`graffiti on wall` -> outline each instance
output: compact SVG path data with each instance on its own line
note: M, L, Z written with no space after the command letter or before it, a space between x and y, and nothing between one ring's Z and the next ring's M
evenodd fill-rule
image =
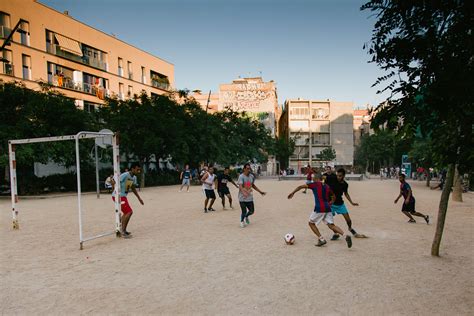
M255 111L264 109L271 110L276 100L275 95L272 88L267 85L260 83L250 83L246 84L237 84L232 86L231 89L222 91L222 106L231 108L237 111Z

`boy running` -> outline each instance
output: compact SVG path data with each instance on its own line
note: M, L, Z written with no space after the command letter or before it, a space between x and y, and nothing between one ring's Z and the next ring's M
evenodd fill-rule
M344 168L337 169L337 182L335 182L331 188L335 196L335 200L331 207L332 213L333 215L338 214L342 214L347 224L349 231L357 238L364 238L367 236L357 233L352 227L352 222L348 211L344 203L342 196L343 194L350 203L354 206L359 206L358 203L353 202L348 192L348 183L344 180L346 172ZM338 234L334 234L331 240L336 240L340 237Z
M122 229L121 230L121 236L125 238L131 238L131 233L126 230L130 219L133 213L132 209L128 202L127 195L130 188L143 206L145 204L139 195L135 187L134 181L134 177L140 173L140 167L138 163L133 163L129 171L125 172L120 175L120 184L121 190L120 195L121 203L121 210L123 214L121 218ZM112 187L116 183L112 180ZM115 195L111 197L115 202Z
M204 212L206 213L209 211L215 211L212 207L215 201L216 197L214 189L215 176L213 167L209 167L207 172L205 173L201 179L201 181L203 184L203 188L206 198L204 204ZM210 199L209 207L207 206Z
M301 185L288 195L288 199L292 199L295 193L303 189L311 189L313 192L315 200L315 206L313 211L309 218L309 225L311 229L316 235L318 238L318 242L316 246L320 247L328 243L320 233L317 227L321 221L328 225L328 228L340 235L344 235L342 229L335 225L333 221L333 215L331 211L331 205L334 201L335 197L329 186L321 182L322 177L320 173L315 173L315 182L308 184ZM347 243L348 248L352 248L352 240L349 235L345 235L345 239Z
M403 195L404 201L401 212L402 211L409 219L408 223L416 223L416 222L412 215L420 217L423 217L427 224L429 224L429 216L415 211L415 199L412 193L411 187L405 180L405 174L399 174L399 180L401 184L400 187L400 192L399 196L394 200L395 205Z
M224 209L226 209L225 204L225 199L226 195L229 201L230 207L232 209L233 209L232 202L232 197L229 190L228 185L229 182L233 184L237 189L238 187L236 183L235 183L229 175L229 171L230 171L229 167L225 167L224 171L223 173L218 175L217 178L217 182L218 194L222 201L223 210Z
M255 176L251 172L251 168L249 162L244 165L243 173L239 176L238 180L239 194L238 194L241 210L240 227L243 228L251 223L249 221L249 216L254 213L253 188L263 196L267 193L262 191L255 185Z
M184 185L188 186L187 187L187 192L189 192L190 182L192 179L191 170L190 172L189 166L187 163L185 166L185 170L181 172L180 176L180 180L182 180L182 184L180 189L180 193L182 190Z

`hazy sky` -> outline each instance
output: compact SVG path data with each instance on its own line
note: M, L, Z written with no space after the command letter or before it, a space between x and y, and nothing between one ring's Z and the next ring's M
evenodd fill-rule
M362 48L364 43L370 40L374 19L369 17L369 12L358 10L365 1L352 0L49 0L39 1L59 11L69 10L70 16L107 33L114 33L118 38L160 57L174 64L176 88L217 92L220 83L228 83L240 76L262 76L267 81L272 80L276 81L280 104L289 98L322 99L332 99L338 101L353 101L356 107L364 106L368 103L373 105L383 100L371 86L380 72L376 65L368 64L369 56Z

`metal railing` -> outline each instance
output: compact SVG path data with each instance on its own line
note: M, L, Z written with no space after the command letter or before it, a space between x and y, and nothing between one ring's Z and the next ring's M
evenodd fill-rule
M62 50L60 46L55 44L47 43L47 52L64 58L82 63L90 66L104 70L108 69L107 68L107 64L105 62L89 56L80 56L70 53L66 51Z
M170 85L166 83L160 82L152 79L151 81L151 85L154 87L159 88L165 90L169 90Z
M94 85L87 83L75 82L68 78L62 78L55 76L52 82L48 82L55 86L72 90L78 91L97 96L99 99L103 99L106 97L110 96L110 92L104 88Z

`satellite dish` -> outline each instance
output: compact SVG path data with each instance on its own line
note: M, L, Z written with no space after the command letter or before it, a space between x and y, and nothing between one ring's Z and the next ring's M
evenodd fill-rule
M112 135L108 136L104 136L95 138L95 144L100 147L105 149L108 146L112 146L113 133L111 130L107 129L103 129L98 132L100 133L109 133Z

